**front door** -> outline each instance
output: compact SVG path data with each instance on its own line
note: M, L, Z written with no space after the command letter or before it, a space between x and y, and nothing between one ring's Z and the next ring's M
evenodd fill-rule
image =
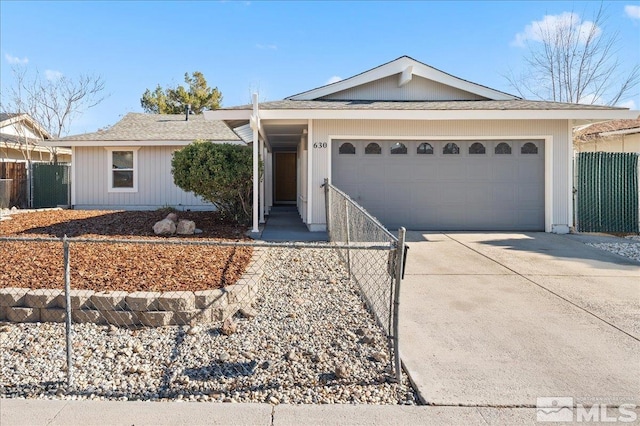
M296 178L297 174L296 165L296 153L275 153L275 180L274 184L275 194L275 203L295 203L297 194L297 183Z

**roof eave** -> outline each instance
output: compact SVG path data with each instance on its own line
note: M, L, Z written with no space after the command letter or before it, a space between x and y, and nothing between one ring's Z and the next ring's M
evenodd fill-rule
M536 119L553 120L589 120L633 119L638 117L639 111L633 111L617 109L573 110L486 110L419 110L371 109L261 109L259 113L261 119L318 119L335 120L358 119L387 120L532 120Z
M191 139L189 140L98 140L52 140L41 142L40 145L52 147L105 147L128 146L152 147L155 146L187 146L195 140ZM243 141L238 139L236 140L227 139L223 140L209 140L214 143L220 143L243 144Z

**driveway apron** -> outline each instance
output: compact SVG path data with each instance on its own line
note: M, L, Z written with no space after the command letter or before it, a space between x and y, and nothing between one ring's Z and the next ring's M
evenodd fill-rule
M428 233L412 231L407 234L410 247L405 278L402 284L400 312L400 349L403 362L424 401L431 404L451 405L535 407L537 397L560 396L574 397L576 402L631 403L639 405L640 373L640 263L587 246L571 237L541 233Z

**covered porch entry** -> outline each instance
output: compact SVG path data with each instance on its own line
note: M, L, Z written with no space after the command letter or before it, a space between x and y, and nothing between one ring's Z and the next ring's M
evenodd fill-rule
M309 186L311 174L310 159L308 155L308 139L310 120L304 119L287 120L264 117L258 109L257 95L254 94L253 110L205 111L205 118L222 120L253 149L253 208L252 233L259 233L272 214L279 215L278 219L271 222L282 225L291 220L293 225L302 223L307 230L311 220L309 195L311 192Z

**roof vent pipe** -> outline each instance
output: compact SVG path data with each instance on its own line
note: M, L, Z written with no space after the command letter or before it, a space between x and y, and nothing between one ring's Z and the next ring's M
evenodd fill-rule
M189 120L189 116L191 112L191 105L189 104L188 103L185 107L185 121L187 121Z

